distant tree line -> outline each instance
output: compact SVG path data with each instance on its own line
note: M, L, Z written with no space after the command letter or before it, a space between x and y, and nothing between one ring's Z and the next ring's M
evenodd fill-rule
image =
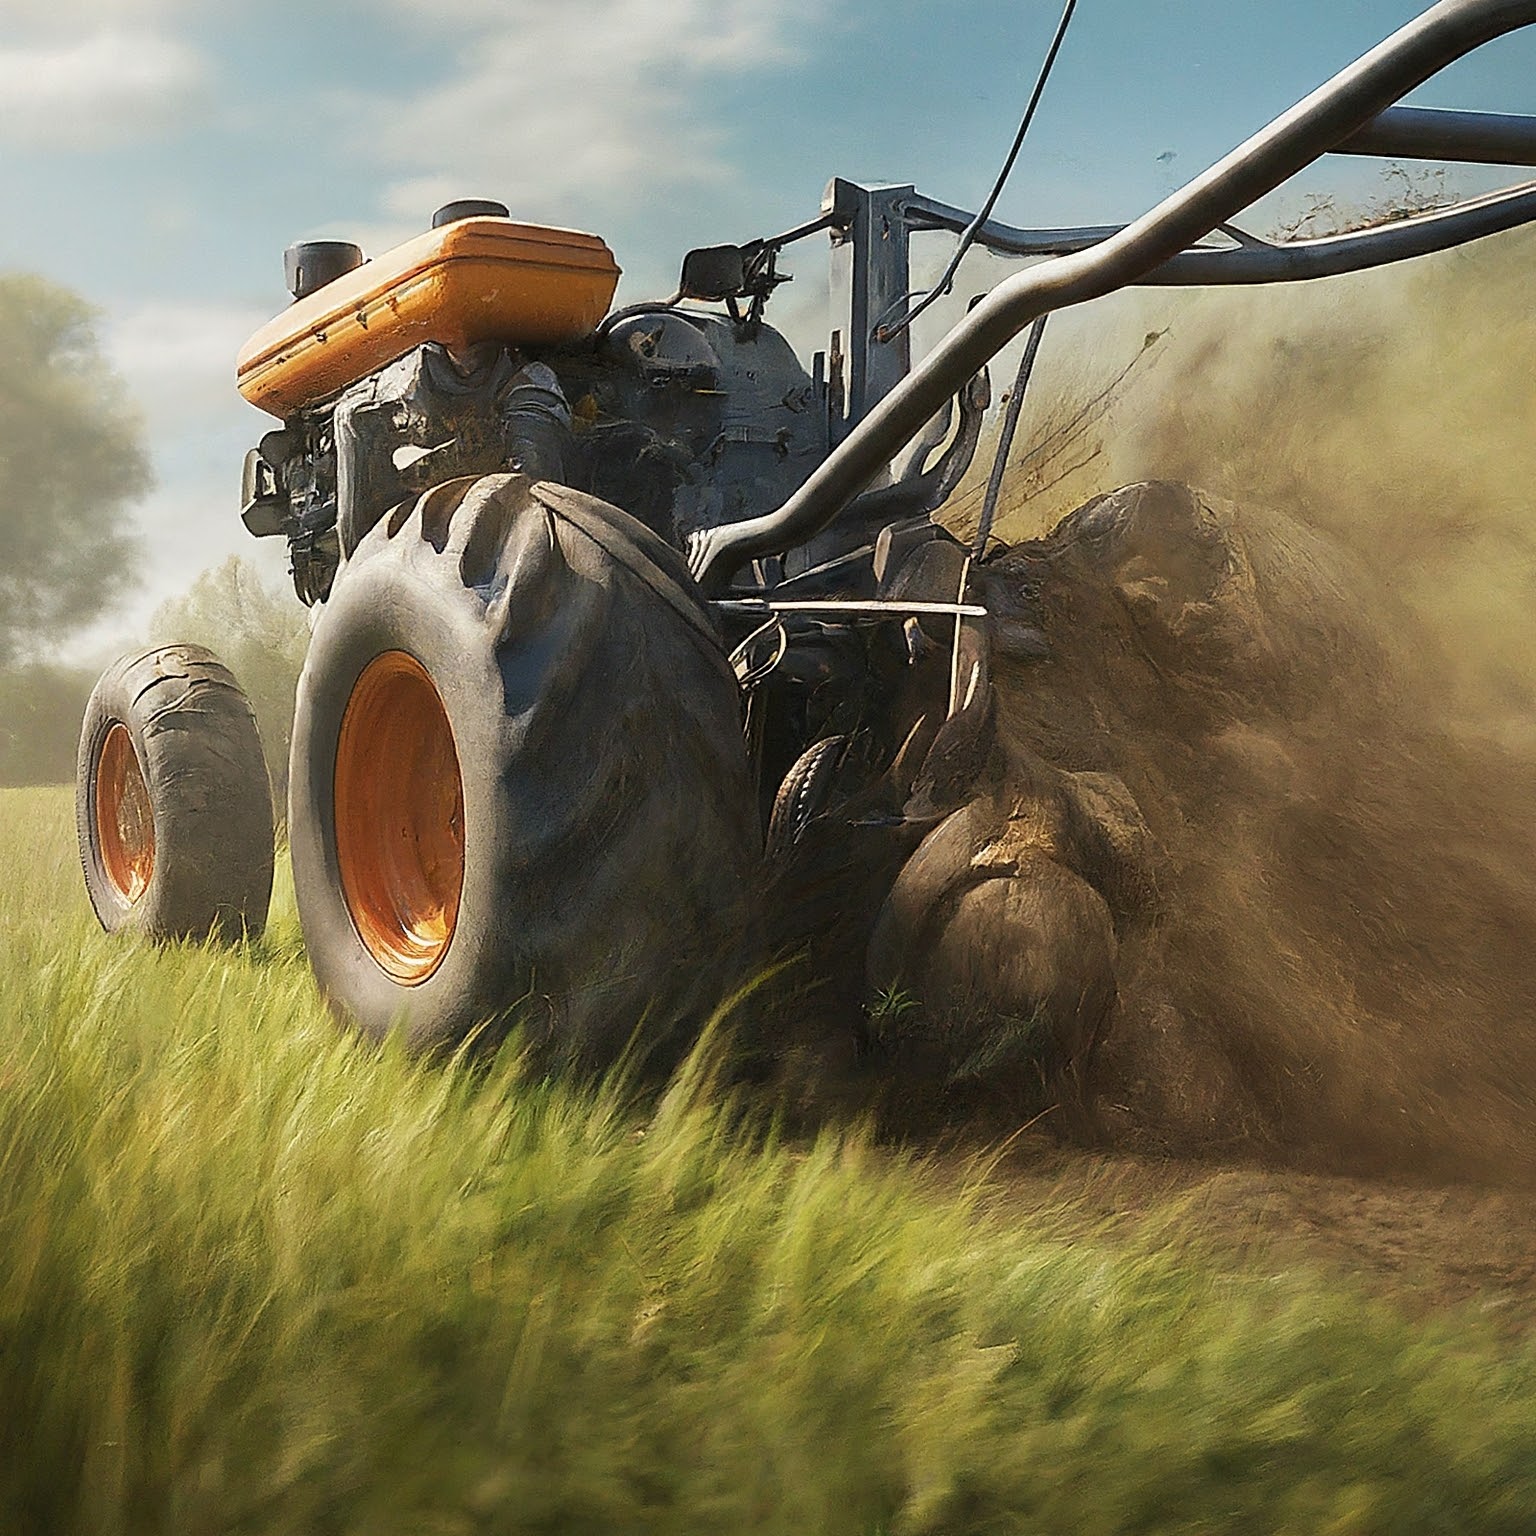
M57 642L110 605L137 581L139 551L124 514L152 483L139 425L119 379L102 355L96 330L97 312L80 297L34 274L0 274L0 784L51 782L71 777L81 712L95 678L90 670L47 660Z
M127 513L153 483L139 419L100 345L97 311L78 295L33 274L0 273L0 785L63 783L73 779L79 726L97 669L58 661L59 643L120 603L139 584L142 552ZM306 614L296 600L273 593L250 565L233 558L154 613L144 644L186 641L205 645L229 665L253 701L278 796L284 792L294 686L307 639Z
M33 658L110 606L137 581L140 551L124 514L151 486L149 462L141 441L141 426L118 377L104 358L96 331L97 312L79 296L29 274L0 274L0 665Z
M148 639L151 644L185 642L206 646L228 666L250 699L256 718L280 813L286 796L288 753L296 687L309 639L308 613L291 591L277 592L267 585L252 565L233 555L221 565L202 574L185 594L162 605L152 617Z
M273 591L249 563L235 557L198 577L186 594L165 603L156 611L142 640L145 646L181 642L204 645L229 666L250 699L255 712L279 809L286 793L287 761L295 690L308 639L307 612L291 595ZM73 779L80 722L98 669L38 659L18 661L0 667L0 786L66 783Z
M26 662L0 667L0 786L33 785L69 782L74 776L77 741L85 705L96 679L96 669L42 662Z

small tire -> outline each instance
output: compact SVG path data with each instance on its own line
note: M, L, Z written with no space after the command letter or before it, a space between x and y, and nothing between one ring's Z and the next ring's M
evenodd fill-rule
M375 1039L399 1028L412 1048L452 1047L486 1025L493 1041L513 1016L544 1063L605 1067L635 1043L659 1064L729 987L752 938L751 895L760 849L736 684L712 621L676 552L623 512L571 489L500 474L443 483L377 523L341 568L314 632L298 691L289 780L289 827L296 895L308 954L322 991L338 1014Z
M105 670L84 711L77 763L76 812L78 843L88 896L99 921L108 932L132 932L154 939L255 938L264 931L273 880L274 844L272 795L257 725L250 704L230 671L201 646L172 645L126 656Z
M817 740L801 754L786 773L775 795L766 840L766 856L770 859L786 856L801 839L810 823L825 810L829 802L839 768L848 748L849 736L840 734Z

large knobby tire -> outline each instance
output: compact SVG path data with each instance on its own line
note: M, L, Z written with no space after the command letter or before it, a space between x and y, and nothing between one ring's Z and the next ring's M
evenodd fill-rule
M322 991L341 1014L375 1037L399 1026L413 1047L452 1046L478 1027L516 1020L545 1059L599 1066L614 1060L634 1036L645 1049L677 1043L738 975L751 939L751 890L760 850L734 674L680 557L637 521L591 496L505 474L441 484L372 528L338 574L301 675L292 745L289 819L295 886L307 948Z
M108 932L127 931L158 939L259 936L265 927L272 883L274 850L272 793L257 725L248 700L229 670L201 646L173 645L126 656L105 671L90 697L83 720L77 767L77 835L88 895L99 920Z

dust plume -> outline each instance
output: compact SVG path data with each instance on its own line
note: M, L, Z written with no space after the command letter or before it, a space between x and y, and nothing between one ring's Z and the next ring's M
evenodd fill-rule
M1516 1178L1536 1168L1536 639L1529 612L1536 571L1536 322L1528 298L1536 241L1528 230L1387 272L1288 289L1137 296L1127 330L1164 337L1114 408L1092 470L1100 485L1184 481L1198 496L1161 484L1095 501L984 567L1031 605L1052 656L1001 668L1009 749L1075 772L1113 772L1129 786L1158 848L1154 902L1121 925L1119 1012L1100 1059L1106 1117L1125 1140L1181 1149L1239 1146L1305 1162ZM1024 503L1000 530L1015 537L1056 509Z
M1137 415L1109 449L1114 482L1156 477L1186 480L1230 499L1276 507L1361 555L1378 579L1424 621L1450 686L1442 702L1465 724L1530 739L1536 715L1536 332L1529 285L1536 265L1536 232L1524 230L1397 268L1288 290L1170 295L1165 308L1169 354L1149 380Z

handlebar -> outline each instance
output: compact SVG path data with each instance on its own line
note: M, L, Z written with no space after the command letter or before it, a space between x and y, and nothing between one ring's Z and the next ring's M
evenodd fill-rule
M689 566L706 593L719 594L737 569L751 558L783 551L816 535L877 476L958 388L1040 315L1106 295L1145 278L1366 125L1408 92L1460 57L1498 36L1536 22L1536 0L1440 0L1136 221L1090 248L1050 259L1004 280L952 329L930 356L881 401L781 507L761 517L702 531L689 542Z

